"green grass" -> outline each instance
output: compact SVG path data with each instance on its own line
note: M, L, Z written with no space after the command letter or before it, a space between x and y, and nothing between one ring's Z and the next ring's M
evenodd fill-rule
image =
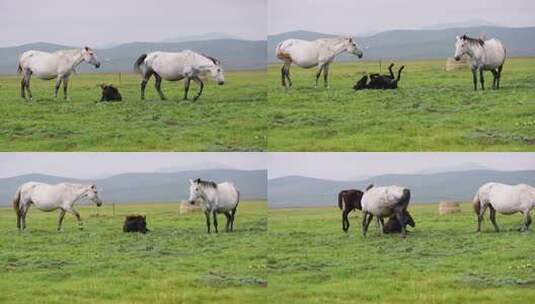
M502 76L502 89L498 91L488 90L492 82L492 74L486 73L486 91L473 92L471 71L467 70L452 72L442 71L446 60L395 62L406 66L398 90L380 91L370 90L354 92L352 87L365 71L379 72L378 62L366 62L336 63L331 66L330 79L330 89L314 88L314 70L292 67L291 72L294 86L287 91L280 86L280 65L271 65L268 70L268 95L270 111L270 122L268 134L268 150L273 151L535 151L535 58L514 58L507 61ZM381 72L386 73L386 61Z
M116 216L112 216L112 206L106 205L98 209L93 206L79 209L86 226L82 232L78 230L73 215L67 215L64 222L64 232L56 232L57 214L30 209L27 221L28 229L21 233L16 230L14 211L10 208L0 208L0 303L204 303L208 302L229 303L263 303L267 295L265 267L266 263L267 209L265 201L241 202L236 218L234 233L206 234L205 219L202 213L178 215L178 204L145 204L117 205ZM151 232L145 235L122 233L122 222L124 215L134 213L146 214ZM220 229L224 222L220 215Z
M163 82L162 88L168 100L160 101L154 88L154 79L149 80L145 102L139 100L139 75L122 74L120 83L118 74L81 74L71 76L69 91L71 100L64 102L62 92L57 100L53 98L54 82L32 79L31 86L34 100L26 103L20 96L20 76L0 76L0 151L210 151L262 151L266 149L267 108L266 104L265 71L249 71L245 72L227 72L225 85L221 87L210 81L205 87L202 97L195 103L183 102L183 82ZM102 83L111 83L119 86L124 101L119 103L95 103L100 99L101 91L98 86ZM199 89L192 84L190 99Z
M353 213L350 219L351 225L348 234L341 231L340 210L333 208L313 208L269 210L270 253L267 263L270 297L270 303L518 303L535 303L535 235L533 231L522 233L515 230L521 223L521 215L507 216L498 215L497 220L504 232L493 233L488 219L484 222L483 233L475 234L475 218L470 205L462 205L463 213L439 216L437 204L429 205L414 205L410 207L416 226L405 240L396 235L378 236L373 222L365 239L361 235L360 224L362 217Z

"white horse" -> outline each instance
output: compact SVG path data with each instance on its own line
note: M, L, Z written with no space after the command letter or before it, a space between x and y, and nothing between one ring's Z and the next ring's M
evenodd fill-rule
M188 99L188 93L191 80L195 81L200 87L198 94L194 97L194 101L200 97L204 88L204 84L200 77L208 72L215 78L219 85L224 85L224 72L220 61L212 57L194 52L190 50L186 50L179 52L154 52L141 55L136 61L134 65L134 71L142 75L141 88L141 100L145 99L145 88L148 81L153 74L155 77L155 87L162 101L166 99L161 90L161 83L162 79L170 81L178 81L184 79L185 87L184 101Z
M236 210L239 203L240 195L239 191L233 183L225 182L217 184L210 181L204 181L199 178L195 180L190 180L190 194L188 202L191 204L199 203L205 214L206 218L207 231L210 233L210 214L213 214L213 223L216 234L218 231L218 226L216 213L224 213L227 219L226 228L227 232L232 231L236 213Z
M25 88L31 101L32 95L30 88L30 79L32 75L44 80L56 79L54 97L57 97L58 91L61 84L63 81L64 98L67 99L68 80L70 76L81 62L86 62L93 65L99 69L100 64L94 51L90 47L85 47L81 49L63 50L51 53L33 50L27 51L20 55L18 63L18 72L24 74L21 83L21 97L26 99L25 92Z
M401 236L405 237L406 232L405 227L408 222L407 216L405 215L410 199L411 194L409 189L403 187L397 186L375 187L371 185L366 188L361 200L362 211L364 215L362 225L362 233L365 237L369 226L369 225L374 215L377 219L377 225L381 234L382 232L383 217L389 217L394 214L401 226Z
M318 67L316 78L315 87L318 87L318 80L322 72L324 76L324 85L328 88L328 80L329 66L336 56L345 52L351 53L362 59L363 53L351 37L338 37L334 38L324 38L311 41L296 39L288 39L279 43L276 48L276 56L284 63L281 69L282 86L286 87L286 78L290 87L292 86L292 82L290 78L290 69L292 62L303 68L307 68Z
M474 90L477 90L477 71L479 68L480 75L481 89L484 90L484 78L483 74L485 70L490 70L493 75L493 89L499 89L500 85L501 74L506 57L506 49L500 41L495 39L486 40L471 38L465 35L461 36L457 36L455 46L456 48L454 57L458 62L464 54L470 56L471 68L473 76Z
M102 202L98 195L96 185L92 184L87 185L79 184L63 183L52 185L36 182L28 182L21 185L16 192L13 202L13 206L17 215L17 228L23 231L26 227L26 216L29 209L32 205L43 211L49 212L59 209L58 231L62 231L62 222L66 212L70 212L76 216L80 231L84 228L78 211L74 209L74 204L83 198L86 198L94 202L97 206L101 206Z
M499 183L487 183L479 188L473 200L473 206L478 218L477 232L480 232L482 220L487 207L490 209L490 218L496 232L500 231L496 222L496 211L502 214L510 215L519 212L523 213L524 219L523 224L520 230L524 231L528 229L532 221L530 216L530 212L535 206L535 188L525 184L510 185Z

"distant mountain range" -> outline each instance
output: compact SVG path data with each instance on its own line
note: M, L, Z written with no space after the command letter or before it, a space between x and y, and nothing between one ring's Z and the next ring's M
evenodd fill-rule
M471 201L478 188L484 183L493 181L511 184L525 183L535 185L535 170L525 171L468 170L470 171L447 172L431 174L393 174L381 175L357 181L337 181L297 176L292 176L270 179L268 183L269 208L324 206L337 206L337 196L339 191L345 189L364 189L372 183L377 186L392 185L398 185L408 187L411 191L411 203L433 203L445 200L454 201Z
M442 28L448 25L438 25L430 29L402 30L393 30L381 32L370 36L355 36L357 42L364 50L363 60L397 60L430 59L453 57L455 39L456 35L466 34L477 38L482 34L500 39L506 46L508 56L535 56L535 27L528 27L516 28L492 26L477 26ZM268 63L279 62L276 58L274 50L277 44L286 39L293 38L309 40L335 36L331 34L305 31L294 31L268 36ZM336 60L345 60L358 61L357 56L345 55Z
M0 179L0 205L10 205L17 187L25 182L32 181L44 182L54 184L63 182L84 183L96 182L98 188L102 188L101 197L105 202L125 203L132 202L176 202L187 199L189 195L189 179L200 177L206 180L211 180L216 182L231 181L237 184L242 199L267 199L267 193L266 185L267 175L266 170L257 170L245 171L230 169L212 169L208 170L196 170L167 173L127 173L94 180L86 180L38 174L30 174Z
M159 50L160 51L176 51L188 49L208 54L221 60L226 70L241 70L264 69L266 65L266 41L254 41L227 38L227 39L198 40L192 41L168 42L135 42L117 45L110 48L100 49L95 50L102 64L101 68L97 70L86 64L79 65L79 72L132 72L134 62L141 54ZM57 50L74 48L83 46L67 46L40 42L18 46L0 48L0 74L15 74L17 67L17 61L20 54L25 51L32 49L46 51L57 51Z

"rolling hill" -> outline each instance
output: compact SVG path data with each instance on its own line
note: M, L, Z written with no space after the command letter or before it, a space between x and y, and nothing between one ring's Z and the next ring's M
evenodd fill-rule
M535 56L535 27L514 28L491 26L478 26L476 27L463 27L431 29L403 30L393 30L381 32L370 36L361 37L357 36L356 40L364 50L363 60L397 60L430 59L453 57L454 45L456 35L465 34L478 38L483 32L488 37L496 37L504 43L507 49L508 56ZM292 38L309 40L335 36L330 34L305 31L294 31L268 36L268 63L278 62L275 56L274 51L277 44L285 39ZM339 60L346 60L357 61L356 57L348 55L340 56Z
M212 40L203 40L175 42L135 42L122 44L109 48L101 49L97 49L96 52L102 64L101 68L97 70L86 64L82 64L78 67L80 72L132 72L134 62L141 54L157 50L164 51L176 51L185 49L189 49L208 54L219 59L223 62L223 67L227 70L241 70L264 69L266 64L266 41L254 41L234 39L214 39ZM15 74L17 61L20 54L25 51L33 49L45 51L55 51L75 47L46 43L34 43L18 46L0 48L0 74Z
M266 182L268 173L264 170L245 171L230 169L212 169L208 170L195 170L167 173L127 173L94 180L85 180L38 174L30 174L0 179L0 205L9 205L18 186L24 182L33 181L44 182L53 184L63 182L84 183L95 182L101 190L101 198L106 202L126 203L131 202L176 202L187 199L189 195L189 179L200 177L204 179L218 182L229 181L235 182L239 189L242 199L266 199L267 195Z
M268 196L270 208L320 206L336 206L338 192L343 189L363 189L368 185L373 183L377 186L384 185L401 185L411 189L411 203L435 203L443 200L462 201L470 201L477 190L482 184L492 181L512 184L525 183L535 185L535 171L505 171L483 170L470 170L468 171L449 172L430 174L415 174L411 175L395 174L381 175L358 181L338 181L296 176L291 176L272 179L268 180Z

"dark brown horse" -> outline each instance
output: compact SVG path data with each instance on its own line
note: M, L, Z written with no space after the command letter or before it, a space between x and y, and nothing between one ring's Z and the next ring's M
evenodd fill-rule
M392 214L389 219L383 226L383 233L387 234L392 233L401 233L402 229L401 230L402 227L395 214ZM406 210L404 210L404 216L406 221L405 226L408 225L412 227L415 227L415 223L409 212Z
M342 228L344 232L348 231L350 225L348 217L348 214L352 211L357 209L361 211L361 200L363 193L362 191L353 189L343 190L339 192L338 199L338 205L342 213Z

